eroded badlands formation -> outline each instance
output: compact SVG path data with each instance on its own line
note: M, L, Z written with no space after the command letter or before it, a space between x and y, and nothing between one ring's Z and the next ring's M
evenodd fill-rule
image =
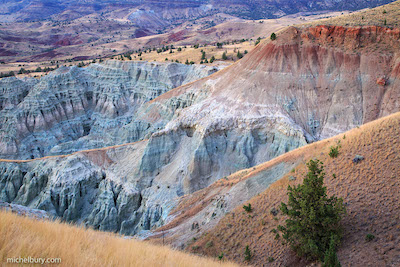
M1 162L0 167L0 200L45 210L68 221L83 222L98 229L145 236L149 230L169 222L171 210L178 205L180 196L192 193L238 170L254 166L310 142L332 136L399 110L400 102L400 61L398 57L400 30L375 27L352 28L319 26L311 28L290 28L279 34L277 40L264 42L237 63L203 79L169 90L190 80L209 74L212 70L194 66L162 65L159 72L147 71L155 65L141 63L135 67L116 62L110 62L104 65L93 65L86 69L62 69L38 81L2 80L2 89L11 92L2 100L1 143L3 157L26 158L54 154L70 153L80 148L90 148L138 141L128 145L79 153L64 157L54 157L25 162ZM282 166L266 177L257 177L254 182L241 183L240 203L262 191L288 171L289 166ZM18 83L20 90L7 90ZM228 204L226 211L235 206Z

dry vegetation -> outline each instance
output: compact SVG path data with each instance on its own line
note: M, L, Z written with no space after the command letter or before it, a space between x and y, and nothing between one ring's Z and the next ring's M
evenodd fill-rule
M390 27L388 26L398 27L400 24L400 1L395 1L395 2L382 6L370 9L365 9L358 12L346 15L325 19L319 21L311 22L304 25L327 25L350 26L365 26L367 25L384 26Z
M300 261L289 248L281 244L282 240L276 240L273 230L286 219L279 213L275 217L271 212L272 208L278 210L281 202L287 202L287 186L301 183L306 172L305 163L314 157L324 162L326 175L325 180L329 195L334 194L343 198L346 204L348 213L344 220L345 234L342 247L338 251L339 259L343 266L400 266L400 200L400 144L398 140L400 133L400 113L395 114L354 129L344 134L303 147L278 157L274 161L290 163L291 162L299 163L297 167L263 193L249 201L254 210L250 213L245 212L241 206L235 209L221 220L217 226L188 248L190 252L194 245L198 252L210 256L216 256L222 252L229 259L240 263L244 262L244 248L248 244L254 256L249 264L260 265L271 261L271 265L298 266L303 266L307 263ZM332 158L328 155L331 146L336 146L339 142L341 147L337 158ZM269 162L257 166L253 173L259 173L268 168ZM352 162L356 155L360 155L366 158L358 163ZM372 234L376 238L369 242L366 239L367 234ZM212 241L213 247L207 246Z
M223 263L173 250L167 247L153 245L147 242L143 242L132 239L125 239L112 233L105 233L64 224L57 222L43 221L39 221L26 217L21 217L8 212L0 211L0 259L2 265L6 263L7 258L14 257L55 258L61 258L61 266L238 266L231 263Z
M86 65L92 63L94 58L98 63L100 58L104 60L117 57L116 55L130 54L140 49L151 48L160 48L164 45L173 45L177 47L188 47L181 52L172 54L168 51L159 54L154 52L140 56L136 52L132 56L132 60L140 60L165 62L165 58L172 60L177 60L184 63L187 59L196 63L200 62L201 54L199 49L190 48L195 44L208 45L205 49L208 60L214 55L217 60L221 60L222 53L227 50L228 64L237 60L237 50L250 52L254 47L254 43L258 37L264 38L277 31L287 26L328 17L339 16L340 12L332 12L323 14L306 16L298 15L291 15L277 19L255 20L242 20L228 16L216 15L223 17L221 21L214 16L205 18L195 22L187 22L163 34L155 34L138 38L132 38L135 27L124 22L122 29L116 21L101 20L90 15L73 21L59 24L50 22L42 23L24 23L4 24L0 25L0 29L4 30L4 38L18 37L20 41L2 40L8 44L6 51L0 51L0 72L7 74L12 70L18 77L41 77L49 72L34 72L26 74L17 74L22 68L33 72L38 68L57 68L57 66L71 66L84 63ZM52 32L57 32L74 37L79 43L72 42L68 45L55 45L49 41ZM244 43L227 45L222 49L212 49L216 42L225 42L242 39L250 40ZM224 22L212 27L205 27L210 20L217 22ZM35 43L44 44L39 46ZM90 37L94 34L96 38Z
M238 52L240 52L243 56L254 48L256 40L242 42L238 41L232 44L223 45L222 48L218 48L217 46L213 45L200 46L199 48L194 48L194 46L180 46L172 50L172 54L170 49L164 52L158 53L156 51L152 51L149 53L141 53L140 57L138 53L132 54L133 60L155 61L164 62L168 62L166 61L185 63L187 60L196 64L203 62L206 65L205 60L202 60L202 52L204 51L208 63L213 56L217 61L222 61L232 63L240 59L238 57ZM225 53L228 59L223 60L222 57L223 53ZM179 47L182 51L177 51ZM118 57L113 58L117 59Z

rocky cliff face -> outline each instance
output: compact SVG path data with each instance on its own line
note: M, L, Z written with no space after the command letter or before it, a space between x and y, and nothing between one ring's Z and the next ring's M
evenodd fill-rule
M0 169L0 200L43 209L66 220L82 222L102 230L119 231L125 234L136 234L160 226L171 219L170 210L177 205L179 197L197 191L238 170L254 166L310 142L334 135L400 109L399 58L399 31L381 28L345 28L333 27L291 28L278 35L278 39L261 44L239 62L215 74L164 93L160 80L171 86L176 84L172 74L168 79L155 76L155 72L131 71L127 64L104 71L105 66L94 65L86 70L63 69L34 85L17 109L3 111L7 118L3 133L15 133L2 138L7 146L10 155L15 155L12 147L19 147L18 153L28 146L41 148L55 140L60 140L57 147L47 148L48 153L65 153L99 140L96 145L117 144L123 141L140 141L134 144L79 153L64 157L53 157L27 162L2 162ZM257 177L252 187L243 183L237 193L247 199L262 191L291 166L283 166L267 177ZM38 145L40 134L46 135L45 144ZM16 133L21 135L14 143L7 141ZM384 53L376 48L391 46ZM82 90L69 90L65 88L93 88ZM89 133L83 137L85 123ZM63 136L63 129L68 129L70 134ZM50 92L49 88L61 88ZM129 86L132 82L140 87ZM134 74L119 76L126 72Z
M0 86L2 93L0 100L0 154L2 158L16 158L20 159L40 157L52 154L63 154L82 149L100 147L136 141L143 138L152 131L150 125L142 123L136 119L136 113L141 105L173 88L206 76L216 71L216 68L201 66L190 66L179 64L139 63L125 63L117 61L109 61L103 64L94 64L87 68L62 68L39 80L33 79L20 80L15 78L1 79Z

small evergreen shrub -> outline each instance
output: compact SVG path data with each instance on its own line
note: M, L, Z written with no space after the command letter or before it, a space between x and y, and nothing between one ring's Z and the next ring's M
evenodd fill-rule
M373 240L374 238L375 240L375 236L372 234L367 234L365 238L366 241L369 242Z
M250 249L248 245L245 247L244 257L245 261L248 261L248 263L251 259L253 255L252 254Z
M224 255L224 253L222 252L218 255L218 259L221 261L223 259Z
M222 55L222 59L225 60L227 60L227 56L225 51Z
M279 212L279 210L274 207L270 209L270 213L274 216L276 216Z
M250 212L252 212L252 208L250 203L246 206L245 204L243 207L244 210L249 213Z
M332 158L337 158L337 157L339 154L339 146L331 146L330 149L329 156Z

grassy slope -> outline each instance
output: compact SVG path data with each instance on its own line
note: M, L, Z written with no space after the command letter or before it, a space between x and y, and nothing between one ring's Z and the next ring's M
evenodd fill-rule
M124 239L116 235L109 233L104 233L92 230L87 230L73 226L55 222L33 220L27 217L21 217L8 212L0 211L0 261L1 265L5 264L8 257L24 257L61 258L62 262L61 266L236 266L235 264L227 263L222 264L212 260L172 250L167 247L153 245L147 242L142 242L131 239Z
M194 244L200 253L210 256L215 256L223 252L227 258L240 263L244 262L244 248L248 244L255 255L250 264L260 265L268 263L268 257L274 257L271 265L302 266L306 263L298 260L287 246L282 245L280 240L274 240L275 234L270 231L284 222L284 218L280 213L275 218L270 212L273 207L278 209L281 202L287 202L286 190L287 186L301 183L306 172L305 162L314 157L324 161L326 173L325 182L329 195L334 194L343 198L347 205L348 213L344 220L345 234L343 244L338 253L342 266L360 266L364 265L375 266L400 266L400 223L400 144L399 140L400 132L400 112L392 115L367 124L341 135L315 143L288 153L281 157L284 161L302 162L295 169L280 180L276 182L262 194L249 201L255 209L251 214L245 213L242 207L238 207L220 221L218 225ZM333 159L328 156L330 146L334 145L340 140L342 146L338 158ZM351 161L356 154L363 155L366 159L356 165ZM365 242L366 233L371 233L377 237L371 242ZM265 170L264 166L268 162L257 167L261 172ZM290 176L296 177L296 181L289 181ZM213 246L206 246L212 242ZM332 174L337 174L335 179ZM192 246L187 249L192 250Z
M348 26L363 26L367 25L384 26L392 26L396 27L400 26L400 1L395 1L395 2L382 6L371 9L366 9L359 12L327 19L317 21L305 24L306 25L325 25ZM384 24L386 19L386 25Z
M357 266L400 266L400 204L400 155L400 145L398 141L400 134L400 112L370 123L341 135L306 146L285 154L269 162L262 164L243 177L239 172L233 175L246 179L250 176L265 172L281 161L287 164L301 162L295 170L276 182L262 194L249 201L254 208L254 212L246 214L241 206L223 218L215 228L211 230L195 243L188 247L189 252L195 247L199 253L211 256L215 256L223 252L228 259L244 263L244 247L248 244L255 255L250 264L263 265L304 266L305 262L298 259L288 247L281 244L281 240L274 240L275 234L270 231L285 220L279 213L275 218L270 212L272 208L278 209L282 201L287 202L287 186L301 183L306 172L305 163L314 157L324 161L327 173L325 181L329 194L336 194L347 202L348 214L344 221L346 232L342 247L339 251L339 258L344 266L352 265ZM391 4L339 17L306 24L304 26L327 25L350 26L378 25L383 26L385 18L388 27L397 27L400 22L400 0ZM333 159L328 156L330 146L334 145L339 139L342 145L341 152L338 158ZM356 154L364 155L365 160L355 165L352 160ZM364 240L367 233L373 233L377 238L369 243ZM296 181L288 181L291 176L296 177ZM269 257L275 258L273 262L268 262ZM206 247L206 243L214 245Z

